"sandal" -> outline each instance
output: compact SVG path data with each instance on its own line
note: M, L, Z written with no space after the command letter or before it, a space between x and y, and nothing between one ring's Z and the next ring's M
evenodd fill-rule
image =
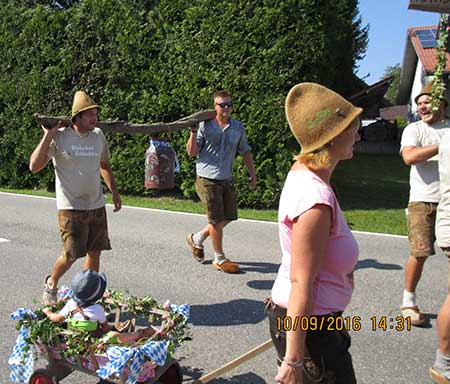
M52 303L56 303L57 301L58 288L53 289L51 289L48 285L48 279L52 276L50 275L49 275L45 278L44 283L44 289L42 299L42 301L44 305L48 305Z
M240 269L239 265L227 259L225 259L225 260L218 263L219 262L213 262L212 264L214 268L223 272L228 273L237 273Z
M428 369L429 375L434 382L440 384L450 384L450 380L446 378L443 374L439 373L437 370L432 367Z
M204 250L203 247L200 247L195 244L193 240L193 234L191 233L189 234L188 234L186 239L188 243L188 244L191 248L192 254L193 256L198 262L203 263L205 260Z
M428 321L420 311L417 305L412 307L401 307L402 316L405 318L410 317L411 319L411 324L414 326L418 326L420 327L426 325Z

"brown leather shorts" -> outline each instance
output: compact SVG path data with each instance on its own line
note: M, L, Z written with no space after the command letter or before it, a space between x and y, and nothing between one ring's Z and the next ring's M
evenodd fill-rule
M345 330L330 330L325 329L316 331L308 330L306 332L305 349L303 371L303 384L356 384L356 379L353 367L351 354L348 352L351 344L351 339L349 333ZM286 330L280 327L279 318L286 318L286 309L277 305L271 301L266 302L267 313L269 320L269 328L272 340L278 355L277 362L279 366L286 352ZM342 313L329 313L331 314L320 316L314 316L317 318L334 318L342 316Z
M230 221L237 220L237 197L235 187L232 181L228 180L215 180L201 177L197 177L196 182L196 191L205 208L208 218L208 222L213 224L223 221Z
M410 244L410 255L414 257L425 257L435 254L434 243L436 239L435 236L435 227L437 203L425 202L410 202L408 205L407 221L408 231L408 236Z
M67 260L72 261L85 256L90 251L98 251L111 249L107 226L107 219L105 206L94 210L58 210L58 216L59 226L63 247L63 257Z

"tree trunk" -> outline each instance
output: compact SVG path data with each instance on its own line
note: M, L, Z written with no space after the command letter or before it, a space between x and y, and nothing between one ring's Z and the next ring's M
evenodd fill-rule
M105 121L99 122L95 125L106 132L111 132L141 134L145 134L172 133L195 125L202 121L210 120L215 118L216 114L215 110L208 110L198 112L173 122L165 123L155 123L133 124L126 121ZM54 127L59 121L68 125L71 123L70 118L65 116L61 117L45 116L36 113L34 116L38 124L50 128Z

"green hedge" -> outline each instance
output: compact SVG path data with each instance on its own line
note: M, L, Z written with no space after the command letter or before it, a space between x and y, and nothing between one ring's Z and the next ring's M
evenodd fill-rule
M65 115L69 113L74 92L84 88L102 107L101 119L122 119L137 123L175 120L197 111L210 108L212 103L211 96L216 89L227 89L232 93L235 106L234 116L244 122L253 151L259 183L255 192L247 188L245 167L240 157L235 168L235 177L239 190L239 205L258 208L275 206L284 180L298 146L292 137L284 117L284 98L290 88L300 81L316 81L347 95L353 88L353 71L356 61L364 52L367 41L367 28L361 28L357 15L357 0L286 0L282 1L244 0L84 0L65 9L57 9L42 5L22 6L23 2L9 0L0 4L0 83L0 186L17 188L52 188L53 172L51 165L35 176L28 171L28 157L42 135L31 114L37 112L52 115ZM149 194L143 186L145 152L149 138L142 135L109 134L108 138L112 154L112 163L120 192L131 194ZM173 134L173 143L181 162L181 170L177 177L180 190L186 197L194 197L195 160L187 158L185 148L188 132Z

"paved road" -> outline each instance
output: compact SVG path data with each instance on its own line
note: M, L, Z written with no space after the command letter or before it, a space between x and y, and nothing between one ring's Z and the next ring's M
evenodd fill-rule
M149 294L161 301L168 299L175 303L191 303L193 341L185 344L175 355L182 366L186 383L218 367L268 339L267 322L264 316L262 300L269 295L279 260L279 250L276 226L272 224L247 221L238 221L227 227L224 246L229 257L241 262L243 274L227 275L213 269L210 264L200 265L190 255L185 242L185 233L201 228L205 219L201 216L125 207L120 213L115 213L108 207L110 231L113 250L102 255L102 270L106 272L111 287L128 290L135 295ZM421 307L432 315L431 328L399 332L394 330L372 330L370 317L397 317L402 290L404 260L409 250L406 238L356 233L360 249L360 258L355 275L357 288L346 315L361 317L362 329L351 333L353 338L352 351L358 382L362 384L395 383L430 383L426 371L433 361L437 344L436 327L436 314L447 292L447 262L441 252L427 263L418 293ZM0 271L1 311L0 352L3 357L0 364L0 382L8 383L9 371L6 359L17 335L13 323L8 315L18 307L33 306L33 299L40 297L43 277L50 269L60 248L56 222L55 200L51 199L9 195L0 193ZM236 369L213 383L273 383L275 372L275 353L270 350ZM69 383L95 383L94 378L80 374L73 374L63 381ZM63 283L68 283L79 267L79 263L63 278ZM207 244L206 253L211 256L211 247Z

